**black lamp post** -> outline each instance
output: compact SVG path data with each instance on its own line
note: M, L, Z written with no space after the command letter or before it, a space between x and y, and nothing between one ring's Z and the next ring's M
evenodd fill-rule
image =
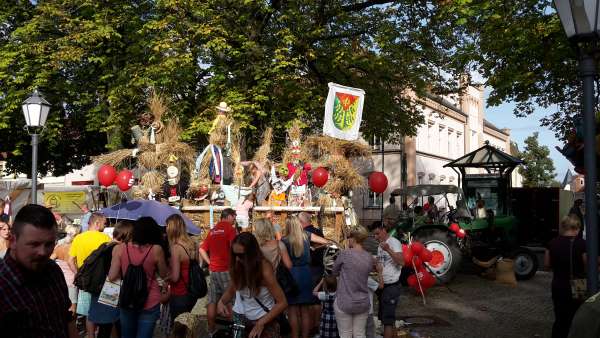
M597 177L595 148L596 122L594 110L594 82L597 75L597 67L594 54L598 51L597 44L599 37L599 20L600 0L555 0L554 2L561 21L568 38L574 46L579 56L579 69L583 84L582 117L584 128L584 157L585 179L585 208L586 212L585 219L587 254L587 272L588 293L595 294L598 290L598 269L596 257L598 257L598 243L596 185Z
M26 123L27 132L32 136L32 174L31 178L32 190L32 203L37 205L37 167L38 141L39 135L43 129L50 109L50 105L40 94L36 89L30 97L23 102L22 107Z

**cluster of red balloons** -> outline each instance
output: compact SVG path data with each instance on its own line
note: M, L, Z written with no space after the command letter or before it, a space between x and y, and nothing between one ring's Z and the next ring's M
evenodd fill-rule
M383 193L387 188L388 184L388 180L386 176L383 172L375 171L370 174L368 180L369 186L371 190L372 191L376 193Z
M407 265L414 268L415 274L408 277L407 281L409 286L413 288L417 293L424 294L427 289L433 287L436 283L435 277L430 273L424 265L424 264L432 260L432 252L425 247L421 242L414 241L409 245L403 245L403 254L405 265Z
M97 175L100 186L108 187L115 183L119 189L124 192L130 190L134 183L134 178L133 174L130 170L124 169L118 173L114 167L110 165L102 165L99 169Z
M453 223L449 226L449 230L453 232L454 232L457 237L462 239L463 238L466 236L466 231L460 227L457 223Z

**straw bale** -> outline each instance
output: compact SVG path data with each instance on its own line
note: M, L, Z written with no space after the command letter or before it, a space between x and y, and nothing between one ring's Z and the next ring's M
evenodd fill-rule
M163 115L167 110L167 106L166 108L165 102L161 95L157 94L156 91L153 90L149 99L148 104L150 110L154 117L154 121L156 122L161 121Z
M100 155L92 158L95 164L106 164L114 166L118 166L124 161L132 157L132 149L120 149L109 153Z
M270 154L273 135L273 129L270 127L268 127L263 134L262 143L261 145L253 157L253 161L256 161L262 164L267 161L268 155Z
M302 130L298 121L294 121L294 122L290 128L288 128L288 132L289 140L300 140L302 136Z
M150 170L152 171L147 172L143 175L141 179L141 183L145 189L149 190L151 189L154 193L161 191L163 185L165 180L165 176L154 170Z
M160 167L164 163L161 158L158 152L144 152L139 155L138 156L138 163L144 167L150 169L156 169Z
M165 126L162 131L157 136L157 143L164 143L175 142L179 140L182 130L176 120L170 120Z

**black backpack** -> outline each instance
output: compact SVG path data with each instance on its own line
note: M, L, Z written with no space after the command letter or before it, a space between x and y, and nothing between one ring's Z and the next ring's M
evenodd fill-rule
M112 258L112 251L116 243L110 243L108 242L101 245L86 258L81 268L79 269L74 278L74 285L78 288L94 295L99 295L100 293L109 271Z
M125 275L123 276L119 298L119 307L124 309L135 310L141 310L144 306L148 296L147 277L143 267L145 260L152 249L152 245L142 260L139 264L133 264L129 255L127 244L125 247L129 262Z
M203 298L207 293L207 285L205 276L203 271L197 259L192 258L187 251L183 245L177 244L183 248L187 255L189 259L189 282L187 288L189 295L196 299Z

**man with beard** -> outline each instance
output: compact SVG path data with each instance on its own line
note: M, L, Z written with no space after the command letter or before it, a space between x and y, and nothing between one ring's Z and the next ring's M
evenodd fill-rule
M58 265L49 259L53 251L57 236L57 223L52 213L45 207L38 205L31 204L22 208L16 216L13 224L10 248L4 259L0 261L0 327L2 331L2 336L10 337L63 338L73 338L78 337L73 314L69 310L71 303L69 299L67 286L61 270Z

